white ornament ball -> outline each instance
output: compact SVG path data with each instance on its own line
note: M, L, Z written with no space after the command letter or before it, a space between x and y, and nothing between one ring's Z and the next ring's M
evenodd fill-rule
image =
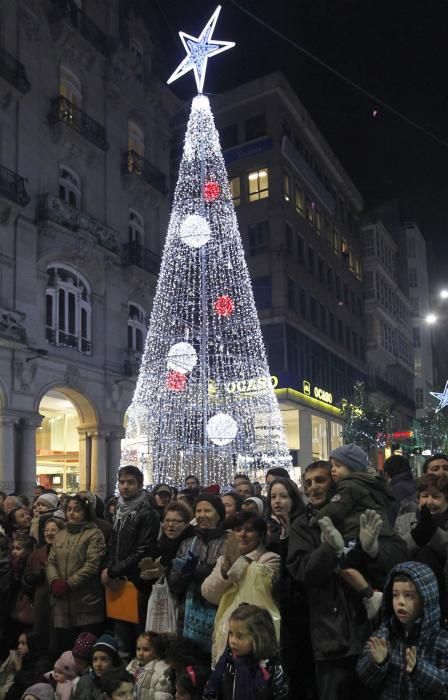
M219 413L209 419L207 426L207 433L210 440L216 445L222 446L230 443L236 436L238 429L237 423L229 414Z
M193 248L200 248L210 240L211 234L209 225L205 218L197 214L193 214L186 217L180 227L179 236L183 243Z
M173 344L168 353L167 360L167 365L168 369L184 374L191 372L197 363L197 352L191 344L184 342Z

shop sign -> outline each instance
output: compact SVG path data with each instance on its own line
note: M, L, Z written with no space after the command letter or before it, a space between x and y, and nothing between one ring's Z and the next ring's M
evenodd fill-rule
M333 398L332 394L328 391L319 387L312 385L310 381L304 380L303 383L303 393L306 395L311 396L318 400L325 402L323 403L332 404L333 402Z

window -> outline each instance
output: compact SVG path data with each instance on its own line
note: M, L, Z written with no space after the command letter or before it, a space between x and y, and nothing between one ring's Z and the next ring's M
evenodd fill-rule
M311 274L314 274L315 268L315 260L314 251L312 247L308 245L308 268Z
M294 280L288 277L287 284L287 300L288 308L292 310L296 310L296 285Z
M309 317L308 316L307 301L307 293L305 289L299 288L299 306L300 314L305 318Z
M351 337L350 330L348 326L345 327L346 339L346 347L349 352L351 349Z
M220 131L220 141L222 149L225 150L237 145L238 143L238 124L233 124L223 127Z
M81 200L81 195L80 178L72 169L62 164L59 169L59 198L74 207L80 208Z
M336 297L339 301L342 297L341 296L341 281L340 277L336 274L335 277L336 293Z
M143 49L142 45L135 37L131 37L130 42L130 50L132 54L136 60L136 77L141 83L143 80Z
M340 255L341 253L341 237L339 231L335 228L333 228L333 250L336 255Z
M322 227L322 214L319 210L319 209L315 208L315 222L316 230L319 235L322 235L323 230Z
M297 259L301 262L305 261L304 260L304 241L302 237L298 234L297 235Z
M59 94L65 98L71 103L77 107L82 108L82 89L81 82L77 75L66 66L61 64L60 71Z
M47 268L48 281L46 291L46 337L48 342L54 345L71 348L87 354L91 354L91 312L90 287L78 272L66 265L53 265Z
M325 305L320 304L320 327L322 331L322 332L326 333L327 329L327 317L326 310L324 306Z
M317 300L313 297L311 295L310 300L310 316L311 322L315 325L319 324L318 323L317 314L318 305Z
M138 125L131 121L128 121L128 151L133 151L139 155L143 157L145 152L144 135L143 131Z
M296 210L300 215L304 216L304 204L305 202L303 189L301 187L298 183L295 183L295 206Z
M415 397L416 409L420 409L424 408L424 397L423 388L416 388L415 391Z
M249 200L251 202L266 198L269 196L269 186L268 169L263 169L249 173L248 178Z
M314 227L315 225L315 204L312 200L307 200L307 218L310 225Z
M255 303L258 310L269 309L272 305L272 281L271 276L264 276L262 277L254 278L253 283L253 288Z
M144 341L146 333L145 314L144 310L137 303L128 303L128 349L133 350L139 353L142 353L144 348Z
M411 288L415 288L418 286L418 282L417 269L415 268L409 268L409 278L408 276L409 283L409 287Z
M291 200L291 178L288 173L284 173L283 176L283 180L284 198L286 202L290 202Z
M345 306L348 308L349 304L349 291L347 283L344 282L343 288L344 292L344 298L343 298Z
M239 176L235 176L237 177L230 178L229 183L232 199L235 206L240 205L241 201L241 180Z
M421 347L421 329L418 327L413 327L412 331L413 339L413 347L417 348Z
M334 339L335 339L335 320L334 316L330 311L329 316L329 333L331 338Z
M328 266L327 267L327 287L329 291L332 291L333 289L333 273L332 269Z
M353 351L355 355L358 355L358 339L357 335L355 331L352 331L352 345Z
M142 216L135 211L130 208L128 219L128 233L129 243L132 244L143 245L144 239L144 221Z
M319 256L318 257L318 273L319 281L322 283L326 282L325 281L325 268L323 259Z
M292 226L288 223L286 223L285 228L285 243L286 251L293 254L294 252L294 239L293 230Z
M250 255L255 255L263 253L268 250L269 242L269 222L266 220L249 225L248 229L249 245L249 251Z
M340 345L344 346L344 339L343 324L341 320L339 318L338 321L338 341L340 344Z
M261 114L249 119L245 123L245 140L249 141L265 136L266 132L266 122L265 115Z

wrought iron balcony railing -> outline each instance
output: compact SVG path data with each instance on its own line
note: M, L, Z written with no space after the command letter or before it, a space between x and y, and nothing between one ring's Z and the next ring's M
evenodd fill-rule
M61 122L66 124L70 127L78 132L84 137L99 148L103 150L108 150L109 145L106 139L106 133L104 127L97 122L82 110L63 96L61 95L51 101L51 109L47 116L48 120L51 125Z
M122 245L122 259L123 265L134 265L143 269L148 272L158 275L160 268L160 264L161 260L160 256L136 242Z
M106 56L109 54L109 45L107 36L77 5L73 0L53 0L53 6L50 11L49 16L50 23L66 19L75 29L101 53Z
M0 48L0 75L21 92L25 93L29 90L31 86L26 74L26 71L24 65L2 48Z
M25 187L25 179L16 173L3 166L0 165L0 196L3 196L20 206L25 206L29 203L30 199Z
M121 169L122 175L134 174L143 179L162 194L164 195L168 192L165 175L156 167L145 159L133 149L124 153L122 157L122 165Z
M61 347L67 347L81 352L87 354L91 354L92 343L84 338L55 329L47 325L46 330L46 338L49 343Z

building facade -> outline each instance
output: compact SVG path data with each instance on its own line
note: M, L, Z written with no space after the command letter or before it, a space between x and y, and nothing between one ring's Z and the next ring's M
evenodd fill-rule
M363 324L362 275L359 215L363 204L361 196L287 81L280 73L273 73L213 98L212 105L223 148L239 224L246 252L273 380L276 386L294 465L303 468L314 459L327 458L330 450L341 442L341 422L337 405L344 398L350 397L355 380L366 378L365 344ZM181 150L182 127L174 137L174 163Z
M64 492L88 487L103 497L114 489L127 408L130 404L158 272L163 235L168 221L169 121L177 106L174 96L151 72L151 39L143 24L115 0L52 0L11 0L2 2L0 47L0 490L31 493L37 480Z

